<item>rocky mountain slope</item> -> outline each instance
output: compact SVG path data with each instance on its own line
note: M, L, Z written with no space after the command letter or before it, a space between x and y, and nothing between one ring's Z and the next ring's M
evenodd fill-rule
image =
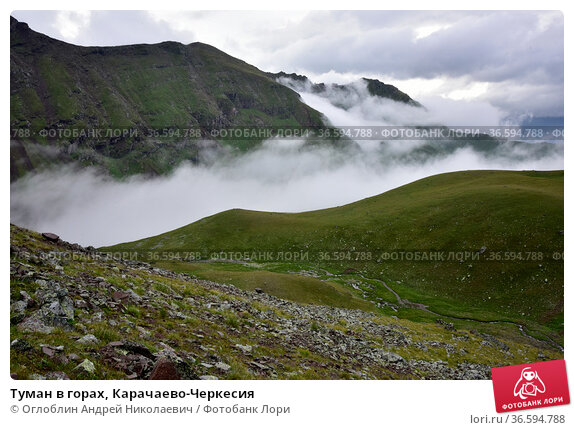
M277 80L298 91L306 90L319 95L325 95L328 91L337 93L338 98L342 99L346 97L352 99L357 91L353 84L336 84L314 83L306 76L293 73L288 74L282 71L278 73L267 73L267 75ZM420 103L413 99L407 94L403 92L393 85L386 84L376 79L362 78L357 84L365 84L369 95L402 103L416 107L423 107Z
M326 125L322 114L302 102L295 87L283 84L284 78L310 85L315 92L324 93L327 87L323 84L311 84L306 77L283 73L266 73L209 45L201 43L184 44L173 42L107 47L88 47L72 45L33 31L28 25L11 17L10 30L11 180L16 180L31 171L71 162L84 166L96 166L120 178L135 174L166 174L183 161L199 162L203 149L244 151L257 146L265 137L226 139L212 133L227 127L296 127L321 128ZM376 80L363 78L362 82L371 96L420 106L417 102L395 87ZM338 95L352 102L357 95L353 85L335 85Z
M51 233L42 235L11 225L11 360L11 375L18 379L370 379L489 379L491 366L496 366L558 358L560 353L533 345L503 341L481 332L461 330L440 320L431 324L419 323L359 310L300 304L277 298L258 289L248 292L229 285L199 280L188 275L158 268L146 263L120 259L64 242Z
M189 141L196 141L198 136L168 133L158 135L155 131L195 128L201 132L200 138L209 136L211 130L233 126L323 126L320 113L301 102L297 93L273 80L260 70L213 47L202 43L183 44L174 42L111 47L86 47L67 44L31 30L27 25L11 17L10 42L11 127L19 132L14 133L13 167L12 178L17 177L49 158L49 152L35 149L30 142L57 143L61 148L56 161L76 160L88 164L105 165L118 175L137 172L163 172L179 161L196 156L197 148ZM41 130L83 130L92 128L101 129L114 128L139 130L138 137L122 135L107 137L55 135L54 139L41 135ZM131 169L121 168L127 163Z

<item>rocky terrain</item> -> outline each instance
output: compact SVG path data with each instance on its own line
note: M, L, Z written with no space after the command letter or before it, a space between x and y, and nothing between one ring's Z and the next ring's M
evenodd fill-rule
M126 260L62 241L54 234L40 234L11 225L10 297L11 317L11 376L16 379L489 379L491 367L562 357L558 353L538 345L517 343L474 331L465 331L439 320L434 324L414 322L357 310L298 304L269 295L260 290L244 291L233 286L199 280L185 274L171 272L143 262Z

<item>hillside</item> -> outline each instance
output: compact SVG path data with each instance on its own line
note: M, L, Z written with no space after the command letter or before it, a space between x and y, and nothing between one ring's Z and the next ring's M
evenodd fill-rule
M356 90L352 84L336 84L314 83L306 76L293 73L289 74L281 71L277 73L267 73L267 75L291 87L297 91L301 91L306 90L319 95L324 95L328 90L339 92L339 98L346 96L353 96ZM413 99L407 94L401 91L396 87L392 85L384 83L376 79L362 78L360 82L366 85L369 96L393 100L393 101L407 104L416 107L423 107L420 103Z
M323 126L320 113L301 102L296 92L276 82L258 69L211 46L200 43L185 45L175 42L109 47L85 47L68 44L38 33L11 17L10 36L10 58L11 128L21 131L13 134L12 179L44 163L76 160L88 165L102 165L118 176L142 172L163 173L182 160L197 157L197 146L190 137L170 133L148 134L147 131L197 128L203 137L209 136L210 130L234 126ZM138 136L88 137L41 138L41 130L92 129L138 129ZM31 144L35 142L57 144L60 151L56 156Z
M366 301L348 302L346 308L299 304L272 296L260 290L244 291L233 286L201 280L191 276L159 268L144 262L114 258L65 242L50 234L43 235L11 225L10 294L10 354L11 376L16 379L489 379L491 367L560 358L561 354L548 348L542 343L535 344L501 340L484 332L457 329L441 320L431 323L418 323L362 309Z
M302 273L309 269L345 285L389 313L418 320L440 317L452 317L461 323L497 321L509 321L527 328L535 336L561 344L563 335L564 264L562 259L564 236L563 172L466 171L433 176L349 205L324 210L294 214L258 212L236 209L218 214L165 234L108 248L114 250L138 251L143 258L155 261L165 260L164 266L213 279L225 279L249 286L244 272L262 270L290 273ZM259 267L227 270L217 267L217 261L210 261L211 267L184 260L195 253L202 259L233 259L259 263ZM425 306L412 306L414 302Z

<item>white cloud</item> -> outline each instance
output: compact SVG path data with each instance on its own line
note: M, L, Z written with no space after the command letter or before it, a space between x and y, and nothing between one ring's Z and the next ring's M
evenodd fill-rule
M525 145L521 148L503 146L489 152L475 150L473 145L460 146L424 141L391 141L384 143L375 140L361 141L344 148L335 148L330 144L311 146L302 141L268 140L259 149L234 157L220 157L208 165L183 165L170 176L153 179L133 178L119 182L87 170L79 172L63 169L25 177L11 185L11 222L40 231L53 231L66 240L87 245L101 246L139 239L177 228L210 215L233 208L269 211L292 212L320 209L350 203L434 174L471 169L564 169L563 146L556 145L553 150L540 154L538 145ZM364 84L356 83L352 106L343 109L332 104L346 102L336 90L324 97L303 92L303 100L327 114L333 124L346 126L437 123L466 126L499 124L500 112L485 102L448 100L440 97L424 100L427 110L368 96Z
M302 148L298 143L270 141L257 151L226 162L219 162L210 168L199 166L182 166L170 177L145 180L136 178L123 182L115 182L86 169L79 174L63 169L30 177L11 186L11 222L40 231L50 231L58 234L65 240L86 245L101 246L139 239L177 228L207 216L233 208L288 212L320 209L348 203L371 196L427 176L445 172L472 169L563 169L563 158L555 154L540 158L529 155L523 160L513 160L512 156L488 158L470 149L465 149L423 162L409 159L409 152L419 146L421 142L397 142L366 152L344 154L325 148Z
M91 11L85 10L78 10L74 11L60 11L56 14L55 21L53 25L59 33L62 38L73 41L77 39L81 31L89 25L91 16Z
M488 90L489 86L489 82L473 82L473 83L464 88L460 88L452 91L444 95L444 97L449 99L456 100L470 100L475 99L485 94Z
M425 26L419 27L414 29L415 36L415 40L423 39L439 31L447 29L452 25L450 24L436 24L434 25Z

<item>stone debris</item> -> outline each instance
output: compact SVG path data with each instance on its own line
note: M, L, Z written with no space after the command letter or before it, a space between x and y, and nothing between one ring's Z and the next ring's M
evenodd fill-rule
M19 337L11 341L10 347L15 353L38 357L65 366L66 371L30 372L27 378L66 379L73 377L103 377L104 368L120 373L127 379L179 380L190 379L213 380L235 376L241 361L243 377L276 378L300 377L308 372L315 372L331 379L340 375L360 379L386 378L415 379L490 379L492 366L472 362L471 341L475 348L485 348L511 355L509 345L491 335L455 329L453 324L438 318L433 326L440 340L429 336L412 338L418 334L400 324L402 320L387 318L385 325L372 313L357 310L295 303L266 294L259 288L247 292L232 286L197 279L187 275L153 267L149 263L101 257L83 263L84 269L67 272L70 263L59 260L49 253L11 244L11 252L25 258L11 260L11 279L28 286L11 295L11 321L21 332ZM25 334L32 332L40 336L56 332L69 334L78 348L33 343ZM83 254L87 249L42 236L54 245ZM170 330L158 330L164 322L181 329L185 336L170 339ZM187 284L201 290L201 294L181 293ZM276 357L268 351L279 346L284 352ZM540 352L539 357L551 360L552 354ZM104 269L114 273L108 278L102 276ZM158 310L164 320L157 320ZM91 270L98 267L97 277ZM414 355L426 360L408 358ZM121 276L122 283L113 281Z

